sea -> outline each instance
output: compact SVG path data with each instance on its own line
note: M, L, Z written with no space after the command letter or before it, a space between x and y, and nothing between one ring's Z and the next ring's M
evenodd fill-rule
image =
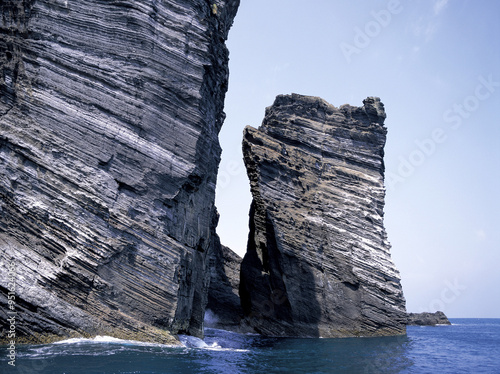
M258 373L268 374L279 373L500 373L500 319L451 319L452 326L408 326L406 336L394 337L327 339L269 338L253 335L242 335L221 330L207 329L205 340L180 335L183 346L176 347L120 340L107 337L97 337L93 339L72 339L48 345L29 345L16 347L15 366L10 365L6 346L1 348L0 373L92 374L97 373L107 374L116 373L126 374L146 373L150 374L171 373L215 373L219 374Z

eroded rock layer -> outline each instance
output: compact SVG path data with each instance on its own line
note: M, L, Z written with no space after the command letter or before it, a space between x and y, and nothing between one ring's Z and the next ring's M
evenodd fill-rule
M101 334L145 340L172 342L172 334L180 332L201 336L209 276L207 259L215 229L214 193L220 153L218 134L224 118L223 103L228 77L228 53L224 43L240 0L140 0L107 1L93 0L20 0L0 2L0 299L2 338L9 327L6 321L7 296L10 286L7 268L14 266L18 341L47 341L63 337Z
M386 136L384 107L378 98L368 97L361 108L346 105L336 108L319 98L294 95L278 96L273 106L268 108L262 125L258 130L247 126L244 132L243 151L253 199L250 215L250 231L247 251L241 266L240 295L246 323L262 334L274 336L310 336L333 337L390 335L405 333L406 313L399 273L391 260L386 232L383 225L384 189L384 166L383 159Z

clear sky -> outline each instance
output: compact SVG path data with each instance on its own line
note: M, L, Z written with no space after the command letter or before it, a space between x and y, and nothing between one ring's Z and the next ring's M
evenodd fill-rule
M433 0L421 1L241 0L241 6L229 36L230 64L230 81L225 110L228 116L221 132L222 160L219 171L216 203L221 216L218 231L223 243L241 255L245 253L248 230L248 214L251 198L241 151L242 132L245 125L257 127L262 123L265 107L272 105L276 95L295 93L321 97L337 107L346 103L359 107L366 96L379 96L386 107L388 135L386 147L386 189L385 224L392 247L392 257L401 274L408 310L413 312L443 310L450 317L500 317L500 1Z

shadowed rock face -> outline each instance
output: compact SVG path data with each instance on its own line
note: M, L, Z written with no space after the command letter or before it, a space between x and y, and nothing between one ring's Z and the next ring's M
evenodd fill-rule
M171 333L181 332L201 336L209 277L207 258L215 232L214 192L220 153L218 134L224 119L223 103L228 77L228 55L224 42L239 4L239 0L217 0L217 11L205 0L138 1L22 0L0 2L0 311L0 322L5 338L7 301L5 296L10 288L7 268L15 264L17 327L18 341L42 342L72 336L104 334L135 339L172 342Z
M318 98L295 95L278 96L273 106L268 108L262 126L257 130L249 126L244 130L243 151L253 199L250 215L250 231L247 251L241 266L240 296L246 323L262 334L274 336L310 336L333 337L391 335L405 333L406 312L399 274L390 257L390 247L383 224L384 190L384 167L383 158L386 135L384 106L378 98L367 98L362 107L343 106L337 108Z
M243 316L238 293L240 273L240 268L242 259L228 247L222 245L215 246L210 260L211 270L211 276L208 296L207 313L209 313L205 326L220 329L236 331L240 331L240 323Z

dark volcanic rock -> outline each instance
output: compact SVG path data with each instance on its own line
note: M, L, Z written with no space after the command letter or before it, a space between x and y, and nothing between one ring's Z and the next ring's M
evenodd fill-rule
M206 317L206 327L210 327L228 330L239 331L239 327L243 314L238 293L240 277L240 267L242 259L230 249L222 245L214 246L213 254L210 259L211 274Z
M390 257L390 247L383 224L384 190L384 166L383 159L386 136L384 107L378 98L367 98L362 107L343 106L337 108L318 98L295 95L278 96L273 106L268 108L262 126L257 130L248 126L244 132L243 150L253 198L250 216L250 232L247 252L241 266L240 295L246 323L262 334L276 336L310 336L333 337L390 335L405 333L406 317L405 304L398 272Z
M438 311L434 313L425 312L421 313L408 313L408 318L407 325L429 326L442 325L451 325L451 324L446 315L442 311Z
M228 53L224 43L240 0L172 0L166 1L20 0L0 2L0 292L2 341L9 326L6 321L7 292L11 289L7 269L14 265L18 341L42 342L69 336L109 335L144 340L172 342L172 332L201 336L209 277L207 259L215 231L214 194L220 151L218 133L224 120L223 103L228 77Z

